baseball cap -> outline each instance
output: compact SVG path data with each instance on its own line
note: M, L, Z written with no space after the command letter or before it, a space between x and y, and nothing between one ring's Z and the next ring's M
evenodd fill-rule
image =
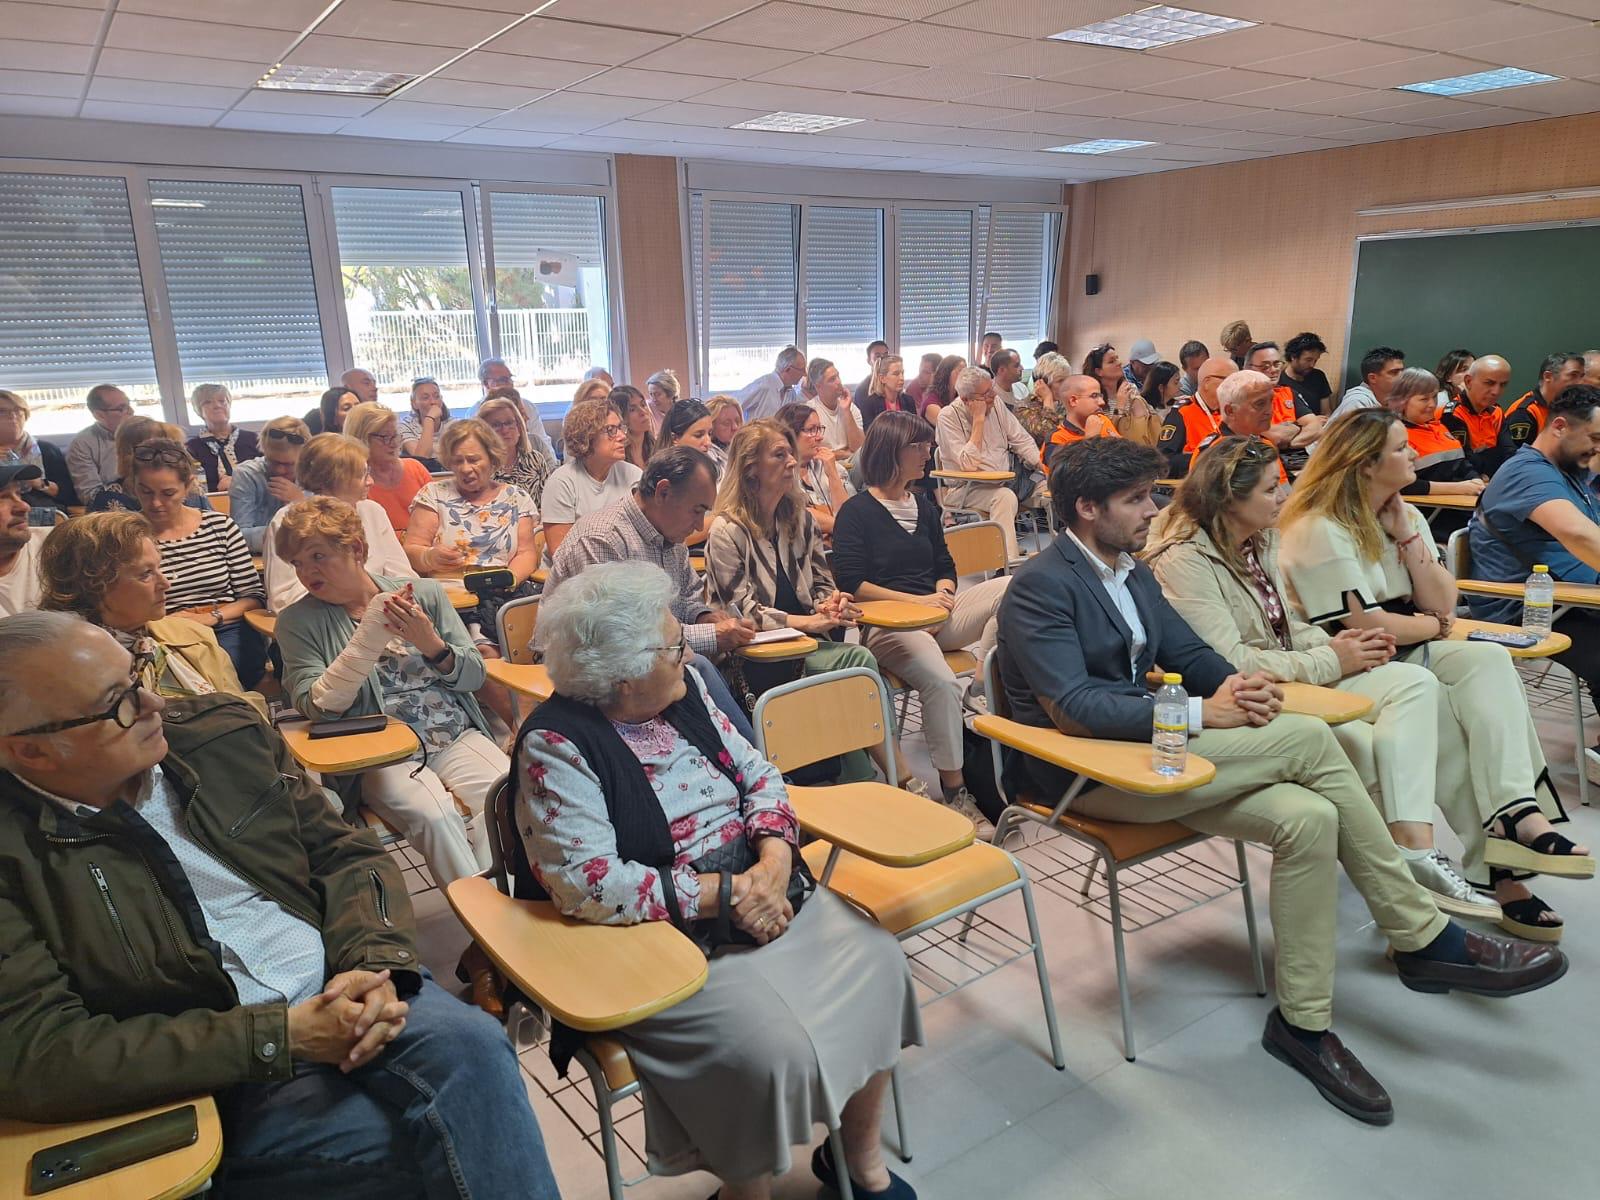
M1140 339L1131 346L1129 353L1130 360L1138 361L1146 365L1153 365L1162 360L1154 345L1150 339Z
M37 480L43 478L43 472L38 466L28 463L17 462L6 464L0 464L0 489L4 489L17 481Z

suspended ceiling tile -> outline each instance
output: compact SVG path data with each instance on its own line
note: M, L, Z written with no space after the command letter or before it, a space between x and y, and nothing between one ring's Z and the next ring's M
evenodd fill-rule
M348 120L362 115L379 106L384 101L378 97L351 96L258 89L249 92L235 107L235 111L265 112L309 116L338 117Z
M1176 125L1191 125L1234 128L1249 128L1249 121L1263 116L1263 110L1244 106L1211 101L1191 101L1166 108L1149 111L1143 115L1150 120Z
M82 74L87 72L93 51L90 45L14 41L0 38L0 69L36 70L47 62L52 71Z
M1346 40L1323 34L1268 25L1256 26L1157 48L1144 52L1153 56L1174 58L1183 61L1228 66L1261 65L1271 60L1302 53L1330 50L1344 44Z
M348 123L348 118L340 116L319 116L299 114L258 112L235 109L218 120L216 124L217 128L293 133L328 134L334 133Z
M1358 115L1364 112L1393 106L1397 93L1391 89L1372 89L1368 88L1346 89L1342 85L1327 81L1310 81L1318 88L1341 88L1341 94L1307 103L1290 105L1294 111L1332 115ZM1354 94L1343 94L1346 90Z
M935 105L927 105L901 115L898 120L913 124L947 126L953 128L986 128L987 122L998 116L1005 118L1019 119L1029 115L1028 110L969 104L946 103Z
M492 108L496 111L504 111L541 98L551 92L550 88L515 87L502 82L474 82L436 77L425 80L405 90L402 97L405 101Z
M444 79L505 84L544 91L556 90L602 71L603 67L596 64L480 51L474 51L440 71L437 77Z
M504 112L510 106L488 107L465 106L424 102L414 102L402 97L386 101L372 114L376 119L424 124L443 124L461 128L472 127Z
M1570 15L1546 12L1534 7L1503 5L1493 12L1463 17L1418 29L1409 30L1398 36L1382 35L1385 40L1441 51L1471 52L1478 57L1492 57L1495 44L1501 41L1539 35L1556 38L1583 28L1587 23ZM1482 48L1482 55L1470 48Z
M675 39L668 34L609 27L605 25L535 17L496 37L486 48L497 52L614 66L671 43Z
M420 75L433 71L460 51L456 48L328 36L314 34L304 39L283 61L287 63L332 67L340 67Z
M1344 71L1329 70L1324 74L1337 82L1372 88L1394 88L1401 85L1472 73L1485 69L1483 64L1459 57L1436 54L1426 54L1419 57L1409 57L1395 61Z
M1144 88L1154 84L1204 74L1216 69L1207 65L1154 57L1137 52L1067 43L1061 43L1063 50L1077 52L1079 64L1050 73L1041 73L1041 77L1053 81L1121 89Z
M356 119L348 123L339 130L340 135L392 140L439 142L463 130L458 127L433 124L418 124L402 121L389 121L375 115Z
M196 21L151 17L119 11L113 19L106 41L106 46L163 53L181 50L185 55L272 64L293 42L293 35L280 31L247 28Z
M90 100L123 102L225 110L241 97L241 89L188 84L97 77L90 84L88 95Z
M1413 129L1416 135L1495 126L1547 119L1541 115L1505 108L1488 108L1469 114L1458 114L1453 116L1426 118L1417 122Z
M507 20L524 15L533 8L537 6L538 0L531 4L524 0L431 0L429 2L447 7L472 9L499 12L508 15Z
M1097 98L1065 105L1052 110L1063 114L1087 117L1114 117L1133 116L1170 107L1175 103L1172 97L1153 96L1132 92L1107 92Z
M980 92L966 98L972 103L1000 108L1033 109L1051 109L1094 98L1102 92L1092 87L1032 80L1013 80L994 90Z
M180 19L203 19L213 23L298 33L304 31L330 5L328 0L217 0L118 0L116 12Z
M1300 134L1318 126L1328 114L1285 110L1263 111L1252 117L1244 128L1254 131L1282 134ZM1230 124L1229 128L1239 128Z
M1499 43L1491 50L1481 47L1468 52L1483 57L1492 57L1496 63L1567 77L1580 77L1600 71L1600 22L1565 31L1558 39L1544 36L1515 39ZM1595 7L1600 11L1600 0Z
M83 104L81 114L84 118L125 122L201 126L209 125L224 114L221 108L208 109L149 104L132 104L119 101L114 102L89 100Z
M1427 57L1427 52L1400 46L1392 46L1371 42L1346 42L1334 47L1276 58L1269 63L1257 64L1262 69L1289 75L1322 78L1341 73L1381 67L1395 63ZM1358 79L1341 80L1363 86L1389 86Z
M1600 111L1600 84L1579 80L1568 79L1553 83L1533 85L1490 93L1481 93L1483 97L1500 101L1504 106L1549 115L1566 115ZM1596 156L1600 158L1600 147L1595 147Z
M1033 39L1047 38L1054 34L1130 12L1129 0L1033 0L1029 3L1019 3L1015 0L974 0L928 18L934 23L963 29L986 30Z
M568 90L574 92L671 101L687 99L724 85L722 78L633 69L629 68L612 69L570 85Z
M557 93L487 122L490 126L534 131L547 130L553 132L581 132L614 121L641 114L658 107L657 101L628 98Z
M1082 140L1095 135L1094 131L1099 127L1096 118L1089 116L1032 112L1018 115L1002 115L978 123L971 128L977 129L1011 131L1026 133L1047 134L1059 137L1070 137L1079 136Z
M834 54L870 61L911 62L919 65L943 67L952 74L959 74L951 65L960 61L966 69L978 64L999 66L1009 56L1028 44L1025 40L989 33L922 24L915 24L863 39L851 45L835 49Z
M905 20L923 20L953 6L953 0L808 0L813 6L836 10L858 11Z
M0 93L45 97L69 98L75 101L82 94L84 79L81 74L69 74L53 72L0 69Z
M1233 99L1240 103L1265 107L1303 109L1312 104L1361 105L1382 94L1374 89L1317 79L1296 79L1259 89L1235 94ZM1322 111L1343 111L1336 108Z
M509 14L474 10L401 0L343 0L318 27L317 32L323 35L406 43L427 46L469 47L490 36L514 19Z
M670 4L657 0L558 0L555 4L541 13L541 17L673 34L686 34L698 31L752 7L756 0L671 0ZM525 11L537 7L537 3L526 3Z
M0 4L0 28L5 38L34 42L55 42L73 44L91 44L98 40L103 14L97 10L3 0Z
M873 85L879 82L913 73L923 73L926 69L904 64L870 64L854 59L818 54L750 77L757 82L790 83L811 87L876 92L883 90Z
M16 94L0 94L0 114L15 115L72 117L77 114L78 103L77 99Z
M868 71L856 90L869 93L933 101L964 100L981 93L995 90L1015 82L1011 77L983 72L952 73L938 68L922 68L874 80Z
M780 0L775 1L734 17L700 33L701 38L744 45L788 49L801 45L810 50L825 51L901 27L903 23L892 18L815 8Z
M538 148L548 146L562 138L561 134L556 134L476 127L450 135L446 140L452 143L459 143L526 148Z
M1150 84L1140 82L1134 85L1135 90L1153 95L1196 100L1216 100L1277 86L1296 85L1303 81L1291 77L1235 68L1223 68L1181 78Z
M693 38L683 40L645 55L629 65L649 69L717 76L732 80L770 71L797 61L806 56L801 51L744 46Z
M1368 120L1410 122L1432 117L1451 117L1485 111L1491 106L1456 98L1421 95L1403 92L1390 92L1396 102L1385 107L1365 110L1360 116Z
M204 85L245 88L254 84L271 65L271 61L240 62L223 59L110 48L103 49L96 66L96 78L118 78L162 81L175 79Z
M1375 0L1339 0L1336 4L1321 0L1219 0L1210 10L1239 18L1282 25L1353 38L1373 37L1378 30L1392 41L1405 42L1404 31L1461 17L1491 13L1510 6L1502 0Z

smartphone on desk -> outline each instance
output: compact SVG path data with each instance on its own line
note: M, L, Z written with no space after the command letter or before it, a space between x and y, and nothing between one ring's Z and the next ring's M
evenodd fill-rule
M364 716L349 717L328 721L312 722L306 732L308 737L314 740L354 734L380 732L388 726L388 717L382 713Z
M1518 631L1504 631L1475 630L1468 633L1466 640L1499 644L1510 648L1527 649L1537 645L1540 639L1532 635Z
M198 1138L197 1110L193 1104L184 1106L40 1150L33 1155L29 1170L27 1195L44 1194L194 1144Z

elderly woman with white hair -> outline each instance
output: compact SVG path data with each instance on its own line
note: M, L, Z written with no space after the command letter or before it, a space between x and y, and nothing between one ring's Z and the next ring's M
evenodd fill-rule
M915 1191L887 1171L880 1152L879 1124L890 1072L903 1045L921 1043L920 1025L906 962L895 940L810 879L797 849L798 825L780 776L708 700L698 677L682 668L689 649L669 606L672 588L664 571L634 562L586 568L542 604L537 636L556 691L523 725L513 769L516 826L521 835L517 895L547 896L570 917L606 925L670 919L710 957L708 982L699 993L619 1033L643 1086L649 1167L660 1175L706 1169L722 1180L720 1200L766 1200L772 1177L790 1169L792 1145L809 1143L816 1123L839 1131L855 1195L910 1200ZM826 1185L837 1186L839 1166L825 1143L812 1156L812 1169ZM558 1026L551 1050L563 1072L574 1040Z
M262 455L257 434L231 423L232 394L224 384L206 383L195 387L190 398L191 408L205 424L204 431L187 441L186 448L203 471L207 492L229 491L236 465Z
M669 369L663 369L652 374L645 380L652 435L659 440L662 424L681 395L681 385L675 373Z

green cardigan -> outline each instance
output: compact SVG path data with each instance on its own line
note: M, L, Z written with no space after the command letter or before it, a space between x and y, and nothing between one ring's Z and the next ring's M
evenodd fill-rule
M328 603L308 594L279 614L275 634L284 662L284 688L295 708L311 720L328 720L346 716L376 715L383 712L378 674L373 670L350 707L342 713L326 713L316 709L310 697L311 687L349 643L357 627L343 607ZM440 676L440 684L457 694L476 729L493 736L473 693L487 681L483 660L441 585L429 579L399 580L371 574L374 583L384 592L397 591L411 582L416 599L454 654L454 670Z

